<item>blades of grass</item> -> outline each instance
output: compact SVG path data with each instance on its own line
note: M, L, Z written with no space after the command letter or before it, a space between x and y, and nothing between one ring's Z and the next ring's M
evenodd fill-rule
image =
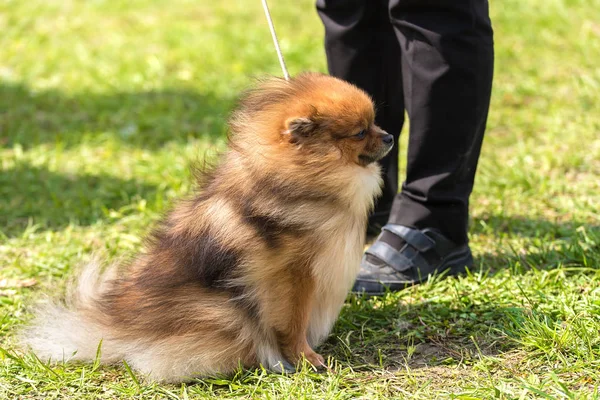
M10 354L10 352L2 347L0 347L0 353L1 355L10 359L22 365L24 365L24 363L21 357L20 357Z
M93 373L94 372L98 369L101 363L101 351L103 340L104 339L101 339L98 344L95 356L93 363L91 372Z
M86 373L86 369L84 366L81 371L80 379L80 383L79 388L81 391L84 387Z
M533 387L528 384L523 384L522 386L523 388L532 392L545 399L552 400L557 400L557 398L543 391Z
M158 385L157 390L158 392L162 393L175 400L180 400L179 396L166 388L167 387L159 386Z
M139 382L136 376L126 361L127 360L122 360L122 362L129 376L131 377L139 391L141 387Z
M38 357L35 353L31 353L39 365L58 379L62 378L61 377L59 374L52 369Z
M184 400L189 400L189 397L187 389L187 385L185 384L181 384L180 393L180 398L182 398Z
M561 389L562 387L562 395L567 397L572 400L575 396L574 395L564 383L560 380L556 374L553 371L549 373L551 378Z

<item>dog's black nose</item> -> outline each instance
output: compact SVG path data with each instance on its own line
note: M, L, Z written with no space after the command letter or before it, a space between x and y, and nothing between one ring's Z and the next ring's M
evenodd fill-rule
M393 144L394 140L394 139L393 135L389 134L384 134L382 138L383 143L388 144Z

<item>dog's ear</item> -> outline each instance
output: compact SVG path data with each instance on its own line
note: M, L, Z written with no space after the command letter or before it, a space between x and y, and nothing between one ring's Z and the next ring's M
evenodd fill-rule
M315 128L315 123L311 118L305 117L300 117L296 118L291 118L286 121L286 133L296 136L303 137L307 137L311 135Z
M309 137L316 131L317 125L316 121L310 117L293 117L286 120L284 134L290 135L290 141L298 142Z

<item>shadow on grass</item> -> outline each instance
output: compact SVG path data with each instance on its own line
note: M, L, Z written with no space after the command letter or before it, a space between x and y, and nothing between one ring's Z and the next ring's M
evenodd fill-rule
M407 367L414 368L477 363L480 355L494 356L520 347L517 336L524 329L522 324L532 319L531 310L546 302L550 293L539 288L523 288L528 294L521 292L518 279L533 269L546 271L552 274L554 269L562 268L556 276L566 279L586 271L594 276L600 263L600 226L574 221L559 225L548 221L516 217L505 222L514 229L510 233L530 237L535 245L520 252L508 252L500 254L482 254L476 257L473 274L482 274L481 283L475 284L450 278L441 285L408 288L403 292L373 298L351 295L342 312L332 335L320 351L357 368L364 365L369 369L375 366L394 369ZM565 315L554 315L546 309L540 315L547 316L559 326ZM555 240L539 239L537 235L551 235ZM548 281L553 279L541 274L540 281ZM487 279L501 274L500 279L493 280ZM560 285L554 288L560 292ZM547 229L536 234L542 228Z
M391 294L386 297L376 300L353 296L343 311L332 335L320 350L326 355L333 355L336 359L349 364L356 368L372 366L395 369L407 367L416 368L471 363L477 360L480 353L489 357L514 348L514 342L498 340L501 335L491 327L511 322L507 314L519 310L508 307L502 307L492 302L485 304L458 304L454 302L438 300L406 303L395 299L395 295Z
M59 229L72 222L87 226L100 219L107 218L110 210L117 210L132 203L135 198L153 200L158 194L158 187L133 180L126 180L107 175L62 175L47 170L26 165L20 165L13 169L0 170L0 230L9 237L18 236L30 223L43 225L49 229Z
M18 144L26 148L45 143L56 143L66 147L73 146L84 140L93 140L97 137L112 137L126 144L154 149L172 141L185 141L190 137L202 137L213 139L224 137L226 130L226 118L234 103L234 99L222 99L210 93L202 93L181 89L175 89L141 92L112 92L108 94L89 93L69 95L57 90L33 91L24 85L0 83L0 146L11 147Z

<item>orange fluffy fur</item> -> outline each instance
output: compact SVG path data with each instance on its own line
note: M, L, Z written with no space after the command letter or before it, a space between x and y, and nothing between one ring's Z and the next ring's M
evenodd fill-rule
M218 166L201 176L198 194L177 204L150 236L145 251L130 264L104 272L95 261L86 267L67 305L50 304L38 310L36 321L24 332L23 339L42 359L92 360L102 339L102 361L109 363L125 359L132 367L156 380L172 382L233 371L240 365L251 368L260 364L274 370L292 369L303 356L316 367L325 362L313 349L327 337L358 271L368 214L380 190L381 180L377 161L390 149L389 136L375 125L372 100L358 88L332 77L311 73L298 76L289 81L275 78L264 80L245 96L230 122L230 145Z

